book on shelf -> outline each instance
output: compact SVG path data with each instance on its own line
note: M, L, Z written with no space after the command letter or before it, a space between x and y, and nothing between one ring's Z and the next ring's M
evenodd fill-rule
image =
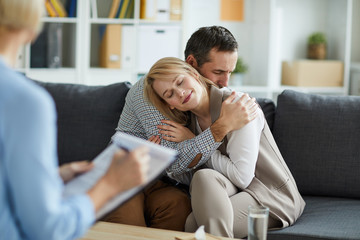
M115 18L118 10L119 9L119 5L121 0L113 0L112 3L108 17L109 18Z
M48 32L47 25L45 25L42 32L39 35L34 43L32 43L30 50L30 67L33 68L46 68L47 66L47 34Z
M50 17L58 17L58 15L55 9L51 3L50 0L46 0L45 2L45 6L47 14Z
M43 30L40 34L35 42L31 45L30 52L30 68L58 68L62 66L62 23L51 23L45 25Z
M97 15L97 18L113 18L111 17L115 14L113 12L115 11L116 13L114 18L117 18L117 12L119 8L119 6L122 2L122 0L116 1L118 0L91 0L91 6L92 10L95 10ZM95 15L96 14L93 14L93 18L96 18Z
M125 0L120 0L119 5L116 12L115 17L115 18L119 18L120 14L124 1Z
M121 18L122 19L126 17L126 12L130 5L130 0L122 0L123 2L122 6L120 10L119 18Z
M67 0L66 7L68 13L68 17L76 17L77 1L78 0Z
M91 5L92 17L95 18L99 17L102 18L119 18L123 19L126 18L133 18L134 14L134 10L135 0L114 0L101 2L104 4L101 4L101 8L99 10L99 3L95 0L91 0Z
M151 20L155 20L156 16L156 0L140 0L140 18L142 19Z
M116 24L108 24L110 25L106 25L106 28L102 38L99 50L100 51L99 56L99 58L100 66L106 68L120 68L121 64L121 41L122 25Z
M50 68L58 68L62 67L62 42L63 24L61 23L52 23L48 25L47 46L48 47L47 52L47 67Z
M51 5L52 5L56 12L58 16L59 17L67 17L67 13L64 7L64 6L60 0L50 0Z
M135 3L134 1L136 0L130 0L130 4L128 9L127 10L125 18L134 18L134 11Z

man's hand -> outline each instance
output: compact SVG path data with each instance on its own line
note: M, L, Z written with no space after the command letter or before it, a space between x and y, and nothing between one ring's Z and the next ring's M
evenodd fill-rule
M59 173L64 182L65 183L71 180L76 176L80 174L84 173L92 169L93 168L93 164L91 162L85 161L77 161L79 162L75 162L64 164L63 165L59 167Z
M243 94L239 100L236 100L237 97L236 92L232 92L232 93L222 104L221 112L219 117L210 128L213 134L214 138L216 142L222 141L226 134L234 130L240 129L248 123L256 118L257 114L258 105L254 98L250 98L248 94Z

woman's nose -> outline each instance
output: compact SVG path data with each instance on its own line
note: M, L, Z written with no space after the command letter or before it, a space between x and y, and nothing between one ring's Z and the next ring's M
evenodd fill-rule
M185 90L181 89L177 89L177 94L178 92L179 97L183 97L185 93Z

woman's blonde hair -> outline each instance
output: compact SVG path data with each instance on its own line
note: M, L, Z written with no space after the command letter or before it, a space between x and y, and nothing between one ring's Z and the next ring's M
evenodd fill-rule
M180 59L172 57L166 57L157 61L151 68L145 77L144 81L144 96L165 116L172 120L181 124L186 124L187 120L187 113L176 109L171 109L167 103L162 97L157 94L153 88L153 84L155 80L166 80L173 81L168 76L183 74L187 74L193 77L197 80L206 92L211 85L216 86L213 82L206 78L202 76L190 65L184 61Z
M42 26L40 22L41 17L44 15L44 10L45 0L0 0L0 28L4 28L12 30L28 29L32 31L37 34L41 31Z

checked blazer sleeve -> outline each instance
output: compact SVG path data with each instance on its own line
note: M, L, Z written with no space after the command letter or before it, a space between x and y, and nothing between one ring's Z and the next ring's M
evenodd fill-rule
M126 98L126 102L117 127L116 130L130 134L144 139L148 139L154 135L159 135L157 125L164 124L159 121L167 119L150 103L144 98L144 80L140 79L129 91ZM178 151L178 158L167 170L168 176L182 183L188 184L188 180L184 180L182 174L186 174L192 171L193 169L206 163L215 150L222 144L215 141L209 127L201 134L192 139L187 140L180 143L172 142L162 139L161 145L174 149ZM188 166L199 152L202 154L202 158L196 166L192 168L188 168Z

